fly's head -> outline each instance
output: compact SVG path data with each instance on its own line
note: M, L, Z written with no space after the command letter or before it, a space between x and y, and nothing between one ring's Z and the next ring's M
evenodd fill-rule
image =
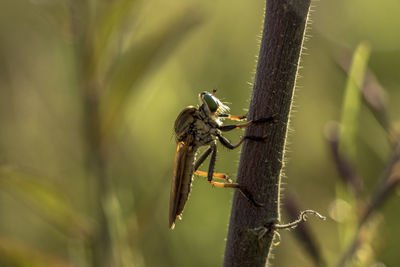
M207 116L211 118L213 120L218 122L219 124L218 115L220 114L229 111L229 107L225 105L215 96L216 90L212 90L214 91L211 93L204 91L200 94L200 100Z

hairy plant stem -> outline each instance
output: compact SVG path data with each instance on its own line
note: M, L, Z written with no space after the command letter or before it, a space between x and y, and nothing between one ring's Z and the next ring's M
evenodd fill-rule
M238 182L252 193L257 201L264 203L264 207L258 208L253 206L237 192L235 192L231 214L224 261L224 266L265 266L271 247L273 236L273 230L265 235L259 243L258 236L250 230L264 225L272 219L280 219L279 208L280 180L284 157L284 151L287 132L287 127L301 51L308 15L310 0L268 0L266 4L266 10L263 33L252 95L249 110L249 120L266 117L276 114L279 121L276 125L260 125L249 127L246 131L246 135L261 136L268 134L269 138L264 144L248 141L243 144L238 171Z

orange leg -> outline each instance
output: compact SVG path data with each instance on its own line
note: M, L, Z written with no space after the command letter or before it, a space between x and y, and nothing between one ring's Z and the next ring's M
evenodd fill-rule
M240 116L228 115L227 119L238 121L242 121L242 120L246 119L246 116Z
M235 183L233 183L231 179L225 174L221 173L213 173L213 178L223 179L227 181L229 183L224 183L218 182L212 181L214 180L209 181L210 184L217 187L221 187L236 188L240 188L239 184ZM199 171L195 171L195 174L200 175L198 176L208 177L208 173L207 172Z
M261 207L264 205L255 201L255 200L249 191L241 186L237 183L233 183L231 179L228 178L225 174L219 173L213 173L213 178L225 179L229 183L216 182L212 180L208 182L214 186L224 188L231 188L238 189L241 194L256 207ZM195 171L195 174L206 177L208 176L208 172L199 171Z
M251 193L245 188L241 186L237 183L233 183L232 180L227 177L227 175L220 173L214 173L214 169L216 158L216 145L214 142L200 157L196 162L194 166L195 174L206 177L211 185L218 187L222 187L238 189L243 196L256 207L260 207L264 205L259 203L253 198ZM209 168L208 172L198 171L197 169L204 161L211 153ZM239 146L245 139L264 140L266 137L250 137L248 136L243 138L235 147ZM215 182L212 178L226 179L227 183ZM220 141L222 136L217 135ZM226 142L229 143L229 141Z
M231 179L225 174L221 173L213 173L213 178L223 179L227 181L227 182L231 184L233 183ZM208 175L208 173L203 171L197 171L199 170L195 171L195 175L196 174L200 176L207 177Z

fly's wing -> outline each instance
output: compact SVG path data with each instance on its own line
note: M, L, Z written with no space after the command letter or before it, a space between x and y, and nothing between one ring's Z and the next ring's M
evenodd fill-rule
M185 167L187 158L187 154L189 150L189 145L183 142L178 142L175 157L173 176L171 188L170 199L169 225L170 228L173 229L175 224L176 217L180 215L178 209L180 203L182 187L182 183L184 179L185 171Z

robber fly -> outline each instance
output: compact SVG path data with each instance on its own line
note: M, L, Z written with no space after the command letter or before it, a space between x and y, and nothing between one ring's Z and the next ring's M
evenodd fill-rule
M257 141L264 141L266 137L246 136L242 137L236 145L232 144L220 133L250 126L252 124L277 122L274 116L269 117L246 122L241 124L222 126L221 119L227 119L239 121L246 119L246 116L234 116L227 114L229 108L220 101L215 95L216 89L211 93L207 92L203 92L199 95L201 104L200 107L188 106L178 116L175 122L174 127L177 142L172 183L170 197L169 228L174 228L176 218L180 219L186 202L189 196L193 179L193 174L206 177L211 185L219 187L237 188L254 206L263 206L257 203L249 192L243 187L229 179L227 175L220 173L214 173L217 150L217 140L224 146L229 149L234 149L238 147L247 139ZM197 170L211 153L208 172L204 172ZM196 153L201 146L208 146L208 147L196 161ZM224 179L227 182L216 182L212 178Z

